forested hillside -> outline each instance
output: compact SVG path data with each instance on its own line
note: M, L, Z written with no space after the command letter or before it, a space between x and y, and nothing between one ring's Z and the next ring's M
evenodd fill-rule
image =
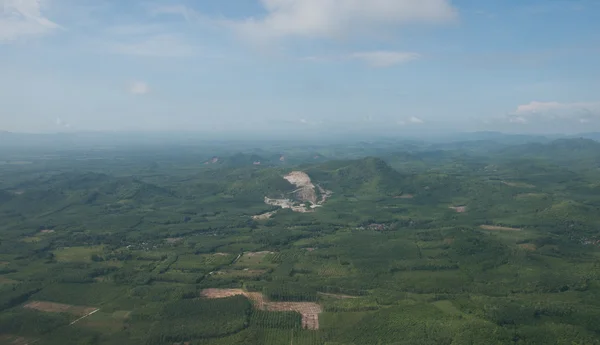
M214 345L248 344L365 345L394 344L419 345L516 344L525 345L600 344L600 143L583 139L538 140L537 144L522 136L503 140L457 141L448 144L387 141L347 145L315 144L309 147L287 144L218 145L94 150L59 150L49 153L40 148L0 153L0 344L191 344Z

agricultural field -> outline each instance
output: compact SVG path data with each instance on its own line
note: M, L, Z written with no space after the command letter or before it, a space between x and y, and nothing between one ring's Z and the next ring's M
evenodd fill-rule
M449 144L386 142L303 147L271 144L187 147L79 151L0 153L0 162L25 162L29 164L0 164L0 344L259 345L427 345L510 344L525 345L600 344L600 180L598 176L600 144L580 138L533 144L488 144L484 150L479 143ZM267 204L264 199L289 200L294 209Z

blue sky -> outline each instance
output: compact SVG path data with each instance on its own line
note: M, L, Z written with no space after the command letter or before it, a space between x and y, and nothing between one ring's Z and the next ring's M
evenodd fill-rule
M493 130L512 132L600 132L600 0L285 0L155 0L0 0L0 130L35 132L80 131L166 131L265 132L346 130L388 133Z

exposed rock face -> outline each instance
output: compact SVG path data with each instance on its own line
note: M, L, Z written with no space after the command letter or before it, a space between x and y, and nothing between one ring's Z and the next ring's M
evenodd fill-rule
M314 184L312 184L310 177L306 173L298 171L294 171L284 177L287 181L299 188L294 192L297 199L304 202L308 201L315 206L317 203L317 197Z
M315 186L312 182L310 178L306 173L299 171L294 171L283 177L287 181L294 185L297 189L292 192L294 196L293 198L277 199L272 199L265 196L264 201L266 204L279 207L285 209L290 209L295 212L299 212L303 213L310 212L314 212L316 208L321 207L332 194L332 192L324 189L319 185ZM317 195L316 188L318 188L321 195L321 200L317 201ZM266 219L262 218L267 214L254 216L254 219ZM274 212L271 212L268 217L273 216ZM310 203L309 208L305 203Z

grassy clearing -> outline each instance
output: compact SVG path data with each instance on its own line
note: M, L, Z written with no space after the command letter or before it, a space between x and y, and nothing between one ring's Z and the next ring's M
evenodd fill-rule
M440 300L442 301L437 301L432 303L434 306L443 312L449 315L454 316L464 316L464 315L451 301L445 300Z
M54 251L54 254L58 262L91 262L91 256L95 254L100 255L103 251L103 246L94 246L90 247L72 247L62 248Z
M83 316L88 314L98 309L94 307L79 306L57 303L51 302L37 301L33 301L24 305L24 308L31 309L44 312L53 313L66 313L78 316Z

